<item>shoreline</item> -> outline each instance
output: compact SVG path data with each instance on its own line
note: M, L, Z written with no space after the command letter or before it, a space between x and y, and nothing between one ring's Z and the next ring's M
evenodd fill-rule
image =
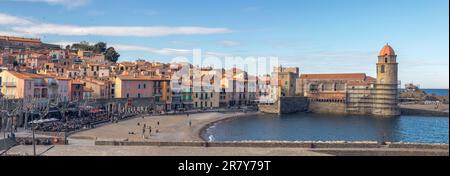
M238 118L243 117L255 115L264 114L264 113L257 111L259 112L252 112L239 115L227 117L225 118L216 120L208 123L202 126L197 132L198 137L204 141L202 142L210 142L205 139L204 139L202 134L204 134L208 128L215 125L215 124L226 121L231 120L234 118Z
M268 115L273 115L271 114L262 112L258 111L259 112L254 112L247 114L243 114L235 116L231 116L226 118L213 121L205 125L201 128L200 129L198 133L198 137L204 141L202 142L209 143L249 143L247 142L264 143L270 142L279 143L341 143L339 142L346 143L362 143L367 142L372 143L378 141L345 141L341 140L331 141L301 141L297 140L293 141L277 140L252 140L230 141L210 141L203 138L203 134L205 134L210 127L215 125L218 123L226 121L231 120L234 118L244 117L248 116L265 114ZM387 143L397 144L414 145L446 145L448 151L448 147L450 145L446 143L428 143L406 142L390 142L388 141ZM422 115L425 116L440 117L444 118L449 116L424 115ZM315 113L313 114L335 115L337 114L323 113ZM402 116L417 116L415 115L406 115L406 114Z

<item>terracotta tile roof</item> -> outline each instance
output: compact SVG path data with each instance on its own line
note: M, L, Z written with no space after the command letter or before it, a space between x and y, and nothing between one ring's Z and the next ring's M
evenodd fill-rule
M339 74L302 74L300 77L300 79L319 80L365 80L367 76L366 75L365 73L341 73Z
M366 81L368 81L372 82L376 81L376 78L369 76L367 76Z
M55 78L55 79L60 80L72 80L70 78L58 76L56 77Z
M166 81L170 79L160 77L148 76L136 76L136 77L132 75L121 75L116 78L126 81L156 81L160 80L161 81Z
M388 55L389 56L396 55L395 52L392 47L388 44L386 44L381 50L379 54L379 56L384 56Z
M11 74L16 77L20 79L30 80L35 79L43 79L47 77L49 76L47 76L35 74L24 72L9 71L7 71Z
M131 62L123 62L119 64L125 66L130 67L135 66L135 64Z

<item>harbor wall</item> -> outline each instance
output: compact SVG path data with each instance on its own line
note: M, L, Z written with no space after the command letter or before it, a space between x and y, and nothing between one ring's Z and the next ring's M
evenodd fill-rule
M346 111L345 105L344 103L336 102L323 102L311 101L309 104L309 111L314 113L325 114L348 114Z
M262 104L258 105L260 111L265 113L276 114L285 114L299 112L304 112L308 110L308 104L309 106L308 98L306 97L280 97L275 103L271 104Z
M437 111L427 110L419 109L401 108L401 114L404 115L411 115L428 116L436 116L449 117L449 112Z

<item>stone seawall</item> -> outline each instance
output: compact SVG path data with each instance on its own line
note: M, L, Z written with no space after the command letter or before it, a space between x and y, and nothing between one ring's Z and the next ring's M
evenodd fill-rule
M285 114L299 112L304 112L308 110L308 98L304 97L280 97L276 102L272 104L266 105L263 104L259 105L259 109L261 112L273 114Z
M323 102L311 101L309 104L309 111L314 113L327 114L347 114L346 110L345 105L344 103L334 102Z

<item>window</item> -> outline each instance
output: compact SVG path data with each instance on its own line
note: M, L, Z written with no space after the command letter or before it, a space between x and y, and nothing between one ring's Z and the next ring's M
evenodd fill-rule
M139 92L138 97L139 98L141 98L141 94Z
M146 84L143 84L143 88L145 89L146 88Z
M210 107L212 107L212 102L210 102Z
M127 92L126 97L129 98L129 93L128 94Z
M388 63L388 58L385 58L385 63Z
M382 65L380 70L382 70L379 72L384 73L385 73L385 65Z
M139 85L138 83L138 89L142 88L141 87L140 83Z

